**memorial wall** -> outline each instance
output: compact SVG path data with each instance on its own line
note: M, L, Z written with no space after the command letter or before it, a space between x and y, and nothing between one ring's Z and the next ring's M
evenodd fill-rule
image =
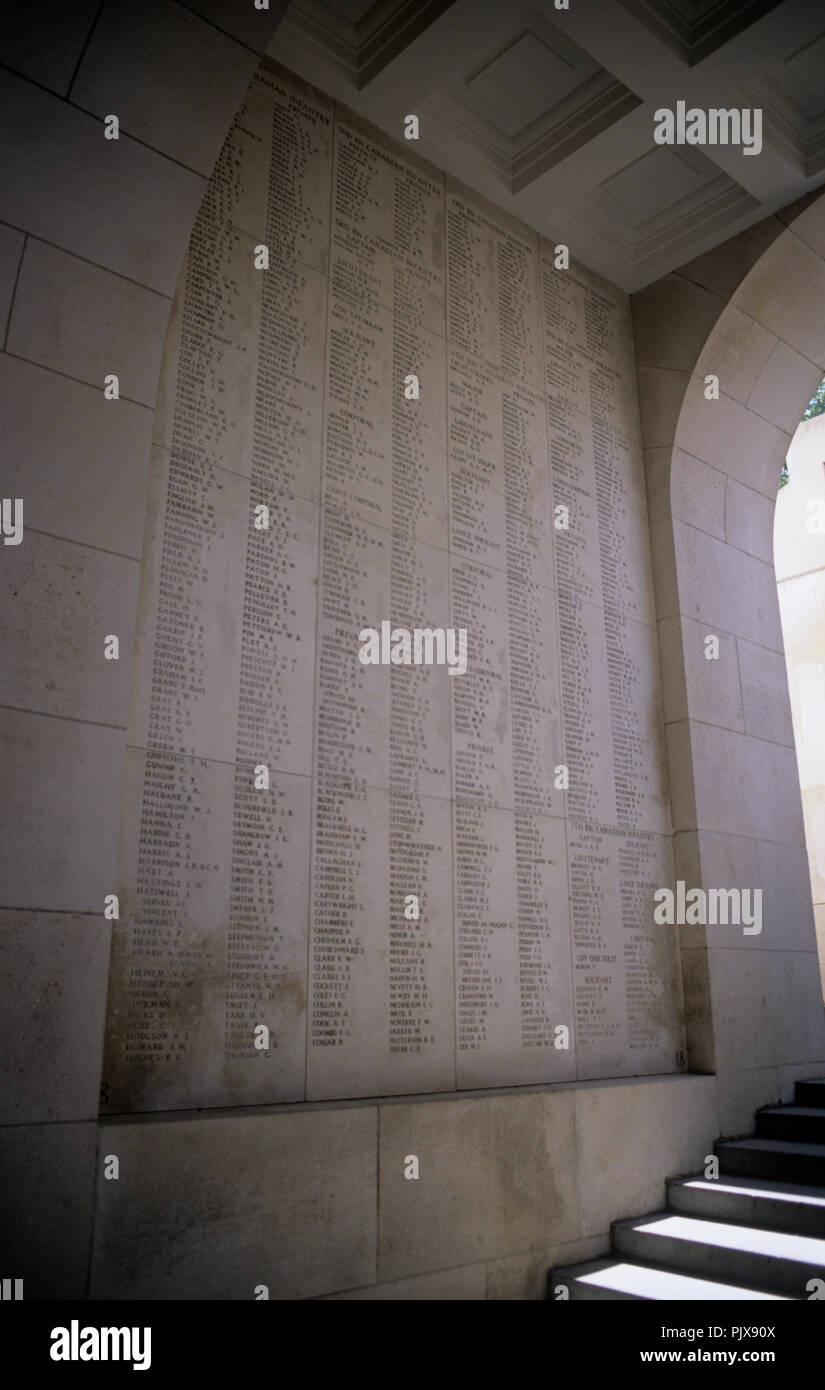
M674 1071L685 1064L678 940L672 928L653 926L653 891L673 882L657 642L628 298L575 261L559 270L551 244L289 75L266 66L257 73L209 184L179 283L162 370L132 691L102 1098L103 1113L407 1094ZM364 664L361 633L404 628L466 631L466 670L444 663Z

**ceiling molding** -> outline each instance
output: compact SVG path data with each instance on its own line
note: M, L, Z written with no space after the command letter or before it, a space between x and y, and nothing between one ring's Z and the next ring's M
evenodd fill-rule
M522 142L522 147L512 160L510 174L511 192L518 192L548 170L591 142L595 137L642 104L641 100L610 74L600 70L575 93L573 108L562 117L551 111L544 117L542 133Z
M294 0L269 49L270 56L334 97L409 151L401 136L405 113L420 115L418 153L552 241L566 240L577 255L626 290L635 290L825 183L825 15L817 0L594 0L557 12L549 0L362 0ZM695 107L759 107L763 114L762 151L748 157L736 146L674 146L671 161L656 160L655 111L678 98Z
M619 0L624 8L639 19L656 37L660 39L689 67L694 67L779 5L780 0L704 0L698 4L695 0Z
M361 17L355 22L325 0L305 0L301 5L291 7L288 20L312 42L344 67L358 90L363 89L431 24L450 8L455 0L381 0L369 6Z

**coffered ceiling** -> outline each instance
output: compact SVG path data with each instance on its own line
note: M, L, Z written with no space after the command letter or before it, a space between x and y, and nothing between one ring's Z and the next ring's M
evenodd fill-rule
M825 182L825 0L569 0L567 10L543 0L293 0L268 53L400 140L405 116L415 112L421 121L416 151L517 215L622 287L633 291ZM682 100L690 107L760 107L763 112L763 145L759 155L746 155L740 146L661 146L653 143L654 112Z

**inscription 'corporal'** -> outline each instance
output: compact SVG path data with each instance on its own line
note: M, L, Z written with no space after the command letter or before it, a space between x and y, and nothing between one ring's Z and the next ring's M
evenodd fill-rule
M467 629L416 628L411 631L405 628L393 628L389 620L382 620L380 634L376 628L364 628L359 634L360 651L359 659L362 664L424 665L439 664L448 666L448 674L452 676L466 673Z

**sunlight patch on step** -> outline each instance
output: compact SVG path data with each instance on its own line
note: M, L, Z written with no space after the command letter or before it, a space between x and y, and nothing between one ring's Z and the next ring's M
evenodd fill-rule
M616 1263L589 1274L578 1276L576 1282L653 1299L672 1300L753 1300L790 1301L782 1295L765 1292L629 1263Z
M647 1235L684 1240L751 1253L785 1258L819 1266L825 1269L825 1239L772 1231L744 1225L736 1225L684 1216L674 1215L640 1223L632 1228Z
M707 1191L714 1191L757 1198L768 1198L788 1202L794 1202L825 1207L825 1195L818 1195L814 1190L801 1187L793 1190L782 1190L768 1186L760 1187L741 1184L729 1184L719 1180L712 1181L699 1179L682 1182L682 1187Z

